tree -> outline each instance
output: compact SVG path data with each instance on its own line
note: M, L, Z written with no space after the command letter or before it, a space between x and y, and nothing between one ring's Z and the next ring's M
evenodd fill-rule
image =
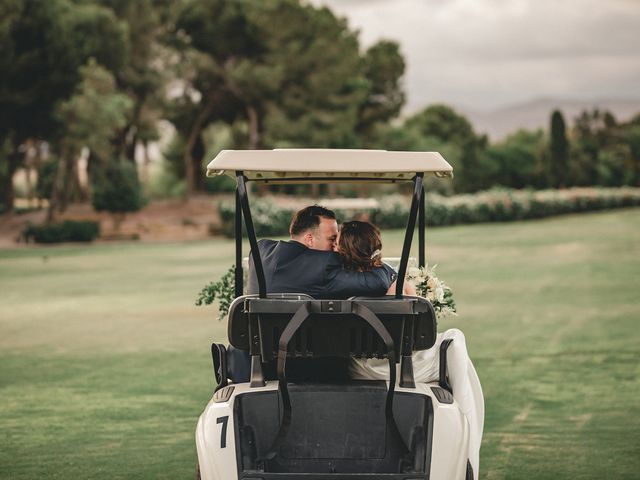
M55 113L57 105L69 97L80 80L79 67L92 57L111 71L117 70L126 56L125 29L109 9L89 3L78 3L67 0L52 0L45 2L34 0L5 0L0 6L0 110L0 177L2 194L9 210L13 207L12 179L24 156L20 147L30 139L38 141L45 140L55 145L61 138L63 127Z
M119 230L121 224L125 217L126 213L140 210L145 202L142 193L142 188L139 181L135 165L123 159L111 159L94 175L94 183L93 206L98 211L106 211L111 213L113 217L115 230Z
M260 26L261 37L266 45L266 52L263 56L265 64L275 67L281 65L280 88L265 99L265 141L271 146L296 146L333 148L359 146L356 131L360 106L366 99L371 84L365 77L356 32L350 31L345 20L339 19L327 8L318 8L289 0L273 2L269 15L262 15L257 11L252 11L252 17Z
M159 43L159 38L165 26L162 22L170 22L171 18L163 19L163 14L168 7L164 5L155 5L153 0L101 0L101 4L111 9L120 21L126 24L127 57L122 66L114 73L118 89L131 98L132 106L127 115L127 120L114 140L118 154L126 156L129 160L134 161L136 146L140 143L144 144L159 137L155 126L161 115L163 78L158 65L164 61Z
M53 187L58 166L56 161L51 159L44 162L39 166L37 180L36 189L37 197L40 199L49 199L52 197Z
M269 0L262 2L237 2L226 0L187 1L176 22L177 39L183 43L178 47L184 56L189 58L184 95L178 100L179 112L191 111L187 122L177 126L185 140L185 170L191 192L197 184L193 174L201 167L194 154L206 125L221 119L232 125L245 124L247 133L246 147L291 146L344 147L358 145L357 129L360 108L371 91L380 96L388 94L390 101L381 102L388 112L399 108L389 89L393 86L393 75L381 75L379 80L367 81L356 34L350 31L345 21L337 18L326 8L317 8L292 0ZM392 57L393 48L389 46L371 52L371 65ZM381 118L390 114L378 114Z
M50 221L58 208L63 210L73 189L79 189L79 185L71 184L78 178L77 169L77 162L83 147L88 148L91 156L103 162L115 154L113 140L118 131L125 125L132 103L126 95L117 92L113 75L96 63L94 59L90 59L87 65L80 68L82 80L72 97L58 106L56 116L64 127L62 137L58 144L58 166L54 182L49 211Z
M550 164L548 173L550 177L550 185L563 187L566 186L566 179L568 175L569 167L569 145L566 133L565 122L562 113L558 110L554 110L551 115L550 136Z
M242 105L224 84L229 71L238 60L249 55L256 50L255 43L249 30L242 2L235 2L223 0L186 1L176 15L176 21L172 33L168 38L168 45L178 53L178 61L174 62L177 76L182 79L182 94L174 100L171 106L169 117L184 140L183 160L188 194L202 187L202 132L210 122L223 118L231 124L241 113Z
M630 155L628 168L629 174L629 185L640 186L640 113L624 125L624 139L630 150Z
M621 143L617 143L603 148L598 151L596 170L597 177L596 178L597 184L601 186L614 187L632 183L633 179L633 172L630 166L632 155L629 145Z
M369 83L368 93L363 103L359 106L357 130L358 134L363 137L363 142L367 144L374 140L373 130L376 125L387 123L398 115L405 101L405 95L401 85L401 79L405 70L405 62L399 49L399 45L395 42L383 40L375 44L365 52L363 60L365 77Z
M486 159L484 163L488 170L487 175L491 178L492 186L498 185L513 188L544 188L548 186L542 163L547 145L547 141L544 133L541 129L536 131L520 130L508 136L504 141L488 146L484 155Z
M485 135L480 136L475 133L471 124L465 117L454 111L451 107L444 105L432 105L406 120L405 126L409 128L415 128L422 136L433 139L434 144L450 144L460 150L460 156L459 161L453 163L454 169L460 174L454 178L454 184L457 191L473 191L491 186L491 181L486 166L481 164L485 158L481 154L487 146L488 141Z
M606 163L611 164L611 159L619 154L612 156L611 152L603 157L599 156L601 151L625 141L621 129L614 117L610 112L595 109L591 111L584 111L576 118L573 130L574 142L570 158L570 167L573 183L579 185L598 185L602 181L609 182L609 174L603 175L604 170L598 166L606 157Z

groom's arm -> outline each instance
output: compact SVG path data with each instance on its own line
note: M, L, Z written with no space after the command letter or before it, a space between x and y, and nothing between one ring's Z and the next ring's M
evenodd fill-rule
M368 272L359 272L345 269L340 265L334 265L332 264L327 267L327 275L326 296L334 298L348 298L352 296L385 296L391 284L395 281L396 275L395 271L384 263L382 267L377 267Z

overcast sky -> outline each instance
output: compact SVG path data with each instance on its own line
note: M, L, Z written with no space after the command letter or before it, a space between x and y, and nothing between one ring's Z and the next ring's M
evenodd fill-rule
M338 15L346 17L351 27L360 30L360 40L365 47L384 37L399 41L407 63L405 82L408 93L406 111L412 112L432 102L444 102L473 109L491 109L542 97L579 99L624 98L640 99L640 0L312 0L314 4L325 3Z

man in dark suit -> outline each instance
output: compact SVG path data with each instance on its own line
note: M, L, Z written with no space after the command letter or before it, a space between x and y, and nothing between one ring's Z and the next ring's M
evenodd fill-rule
M327 298L344 299L354 296L381 296L386 294L396 275L390 267L384 265L367 272L360 272L344 269L339 255L333 251L335 247L338 234L338 229L335 212L315 204L298 211L294 216L290 225L290 241L259 240L258 245L265 275L267 293L300 293L309 295L315 298ZM230 346L227 353L229 377L236 382L249 381L250 363L248 352L238 350ZM248 294L258 294L258 284L252 259L249 255L249 275Z

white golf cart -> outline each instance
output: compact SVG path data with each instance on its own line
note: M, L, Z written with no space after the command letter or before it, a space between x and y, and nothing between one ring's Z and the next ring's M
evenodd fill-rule
M468 458L469 424L454 398L446 374L446 340L440 347L440 381L432 384L414 382L412 352L432 348L436 338L436 317L432 305L423 298L402 296L414 229L418 222L419 265L425 265L425 215L423 179L426 173L442 177L452 176L452 168L438 153L352 150L275 150L267 151L222 151L208 166L207 175L227 174L236 178L236 298L228 314L229 344L251 353L251 377L248 383L230 383L226 381L223 347L214 345L214 367L219 386L199 419L196 431L199 476L205 480L250 480L321 479L466 480L475 478ZM399 268L396 294L380 298L318 299L295 293L268 294L247 196L246 182L260 182L268 184L346 182L413 183L413 194ZM329 359L347 360L354 358L383 358L389 361L389 382L322 378L304 374L305 368ZM243 217L259 287L258 295L243 295L242 246ZM297 361L303 366L294 373L285 367Z

